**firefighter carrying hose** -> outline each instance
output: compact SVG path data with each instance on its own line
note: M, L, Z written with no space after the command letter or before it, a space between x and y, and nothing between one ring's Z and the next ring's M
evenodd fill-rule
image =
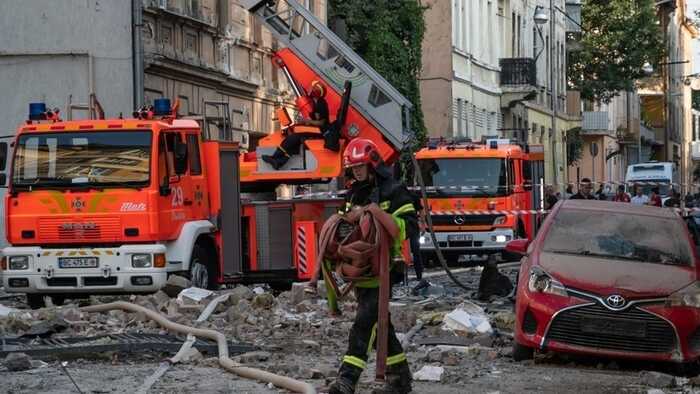
M417 230L417 218L410 194L404 184L394 180L389 169L385 166L374 143L366 139L355 139L349 143L344 153L344 165L353 181L345 200L345 205L341 211L341 216L351 216L364 209L380 220L393 221L399 228L398 237L393 238L393 245L389 248L391 257L383 259L393 265L397 264L393 258L400 255L400 243L406 239L406 234ZM354 393L357 382L366 365L369 353L376 344L379 295L380 294L378 277L370 277L354 283L358 306L355 321L350 332L348 349L342 361L337 380L329 387L329 392L333 394ZM388 315L388 351L386 363L385 387L374 391L380 393L407 393L411 391L412 378L407 360Z

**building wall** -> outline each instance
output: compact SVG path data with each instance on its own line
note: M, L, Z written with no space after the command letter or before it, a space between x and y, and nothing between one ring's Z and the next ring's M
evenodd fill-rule
M59 7L54 0L36 0L19 2L14 0L0 0L0 27L0 91L4 95L0 109L0 119L5 129L1 134L6 134L27 118L29 102L44 101L50 108L57 107L61 110L63 119L68 116L67 103L70 95L74 103L87 103L91 88L95 92L107 115L117 116L121 113L129 114L133 109L132 38L132 17L130 1L63 0ZM87 117L87 111L76 111L74 117ZM92 83L89 77L92 68Z
M427 8L425 14L426 29L422 47L423 58L420 78L421 102L426 128L429 136L436 137L447 137L452 135L452 85L453 75L452 70L451 43L452 26L453 20L449 1L441 0L428 0L423 3Z

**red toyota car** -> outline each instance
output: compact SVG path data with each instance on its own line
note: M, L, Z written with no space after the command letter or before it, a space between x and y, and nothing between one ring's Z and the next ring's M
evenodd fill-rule
M599 201L567 200L557 204L530 245L526 240L511 241L505 250L524 255L517 287L515 339L513 357L517 360L532 358L534 350L587 354L608 357L666 361L684 363L697 360L700 356L700 266L696 251L696 240L686 221L669 209Z

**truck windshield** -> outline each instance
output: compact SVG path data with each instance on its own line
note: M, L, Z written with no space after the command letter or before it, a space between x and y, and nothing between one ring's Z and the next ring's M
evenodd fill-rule
M644 195L650 195L652 189L658 186L660 195L668 195L670 187L671 187L669 179L628 179L628 183L634 184L635 182L639 182L639 187L641 187ZM634 185L628 184L629 192L633 195L635 194Z
M30 134L20 136L16 149L12 182L15 187L35 187L129 186L134 187L147 185L149 181L150 167L151 131L89 131L91 132Z
M447 159L420 159L419 163L425 186L433 186L438 188L433 193L440 195L459 195L490 196L506 195L508 191L507 183L508 183L506 160L497 158L451 158Z

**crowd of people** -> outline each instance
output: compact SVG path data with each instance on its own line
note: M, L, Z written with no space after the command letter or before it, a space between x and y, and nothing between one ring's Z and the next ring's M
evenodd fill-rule
M573 192L573 185L568 185L563 195L555 191L553 186L546 186L544 201L546 210L550 209L561 199L573 199L609 201L629 203L635 205L645 205L661 207L670 207L681 208L681 197L680 193L671 187L664 198L658 186L650 189L649 194L645 193L645 189L640 185L634 185L631 187L632 193L627 193L625 185L619 185L614 195L607 190L604 184L601 184L594 194L593 189L593 182L587 178L583 178L576 193ZM700 206L700 190L694 195L688 194L684 200L686 207L693 207Z

